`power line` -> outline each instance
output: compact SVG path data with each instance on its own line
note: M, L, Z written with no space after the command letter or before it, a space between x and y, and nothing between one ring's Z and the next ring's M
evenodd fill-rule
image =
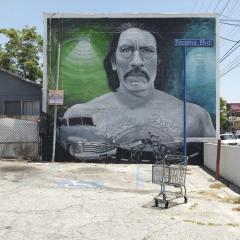
M216 5L213 11L214 13L215 11L218 7L218 6L221 2L223 0L219 0Z
M225 5L220 14L222 15L225 10L230 2L230 0L228 0L228 1Z
M195 0L194 3L192 10L193 13L197 4L198 0Z
M228 15L233 14L233 12L237 11L238 7L239 9L240 4L239 0L238 1L238 2L236 6L234 6L236 7L232 9L235 9L228 14Z
M240 25L240 24L235 24L229 23L222 21L219 22L226 25L235 26L239 27Z
M225 19L220 19L220 21L227 22L240 22L240 20L238 19L227 19L229 20ZM239 1L239 3L240 3L240 2Z
M240 21L239 19L235 19L223 14L221 16L229 19L229 21L232 20L236 21L234 20ZM221 19L226 21L228 20L225 19Z
M231 9L228 11L227 11L226 15L229 16L233 10L234 9L238 8L235 6L238 5L240 3L239 0L236 0L233 4Z
M237 41L227 38L220 36L220 38L228 41L237 43L239 41Z
M234 36L237 32L239 32L240 29L238 25L237 27L236 24L230 31L226 33L226 37L227 36L230 38ZM222 17L228 18L226 19L221 19L221 21L230 22L230 23L233 22L240 22L240 20L238 19L236 19L229 17L229 14L227 15L222 14ZM238 7L237 5L234 11L236 11L239 6L240 2L239 0L238 4L239 2ZM221 45L221 49L224 45L225 47L226 42L222 44Z
M213 2L213 0L210 0L206 11L208 12L209 9Z
M201 5L198 11L200 12L202 8L205 3L205 0L203 0Z
M232 68L220 75L220 78L224 76L233 70L239 67L240 67L240 63L238 63L238 64L232 67Z
M223 68L222 72L225 72L226 71L233 66L233 65L238 63L240 59L240 56L238 56L234 58L228 65Z
M222 17L224 17L228 19L223 19L221 20L229 23L239 23L240 21L239 19L235 19L231 17L228 16L230 16L230 13L232 17L233 13L237 11L239 7L240 3L240 1L238 0L235 1L234 3L234 0L231 8L229 11L227 11L225 15L223 14L222 13ZM230 39L232 37L240 30L239 25L230 25L233 27L227 34L227 35ZM226 43L226 42L223 44L221 44L221 49Z
M236 42L223 56L221 60L222 62L226 57L224 56L229 56L232 52L230 51L234 51L234 47L235 49L239 47L240 45L239 46L235 46L240 42L240 40Z
M227 0L229 1L225 2L223 7L221 11L219 11L222 17L226 18L228 19L221 19L221 24L226 24L224 25L232 26L233 28L230 32L232 37L238 31L239 31L240 24L240 20L229 17L229 15L236 11L239 7L240 2L238 0L234 1ZM240 56L236 56L227 66L224 67L223 71L220 76L221 77L225 76L227 74L237 68L240 67ZM240 47L239 42L240 44L240 40L238 41L234 41L233 39L227 38L220 36L220 38L234 43L234 45L225 53L221 59L221 62L225 60L228 57ZM212 12L216 11L219 6L223 3L222 0L218 0ZM210 2L207 9L209 9L212 3L213 2ZM226 12L226 14L223 13ZM228 33L227 36L229 36Z
M225 59L235 51L236 51L236 49L240 47L240 45L236 46L240 41L240 39L238 42L233 45L233 47L228 50L220 60L220 62L224 61Z

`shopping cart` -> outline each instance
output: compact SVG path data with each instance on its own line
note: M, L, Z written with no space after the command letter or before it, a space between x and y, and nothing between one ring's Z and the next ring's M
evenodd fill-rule
M181 197L185 198L184 199L184 203L187 203L188 199L186 193L186 188L185 183L187 166L188 158L187 156L170 155L166 155L163 160L160 161L153 165L152 166L152 183L158 184L161 186L161 190L159 194L155 197L154 196L155 206L158 207L159 203L163 203L165 204L165 208L168 208L169 202L171 199L175 199ZM180 188L180 192L171 191L173 192L167 192L165 186L166 188L166 185ZM183 189L184 187L184 191L183 193Z

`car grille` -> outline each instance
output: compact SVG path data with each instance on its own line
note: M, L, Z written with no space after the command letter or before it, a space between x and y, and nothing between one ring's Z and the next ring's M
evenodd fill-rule
M109 151L115 148L112 145L112 144L105 142L87 142L89 143L84 143L83 146L83 152L87 152L102 153Z

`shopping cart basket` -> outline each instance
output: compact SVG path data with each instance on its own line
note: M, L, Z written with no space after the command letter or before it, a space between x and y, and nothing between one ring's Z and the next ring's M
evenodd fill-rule
M181 197L185 198L184 199L184 203L187 203L188 199L187 199L185 182L188 158L187 156L170 155L166 155L163 160L160 161L153 165L152 166L152 183L158 184L161 186L161 190L159 194L155 197L154 196L155 206L158 207L159 203L163 203L165 204L165 208L168 208L170 197L168 199L168 195L165 187L166 185L180 188L180 192L170 192L169 196L173 194L175 199ZM182 187L183 189L184 187L184 193L183 191Z

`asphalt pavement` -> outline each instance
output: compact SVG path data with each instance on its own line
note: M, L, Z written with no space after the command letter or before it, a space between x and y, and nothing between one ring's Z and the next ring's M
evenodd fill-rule
M160 192L160 186L152 183L152 164L119 164L87 163L34 163L23 161L0 160L0 239L7 240L59 240L63 239L90 240L96 239L107 240L151 240L155 239L182 240L192 239L197 240L223 240L240 240L240 195L233 191L210 175L199 166L188 166L186 174L186 182L188 202L184 203L184 198L173 199L174 194L180 189L173 187L167 188L171 199L168 210L161 202L156 208L153 198Z

